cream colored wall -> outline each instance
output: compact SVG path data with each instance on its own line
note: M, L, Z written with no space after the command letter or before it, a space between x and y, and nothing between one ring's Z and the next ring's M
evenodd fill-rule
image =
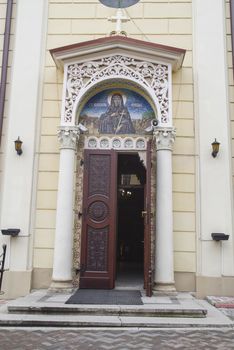
M7 83L5 101L4 117L3 122L2 137L0 145L0 189L2 188L2 182L4 155L5 142L7 130L8 103L9 90L10 86L11 76L11 68L13 51L14 43L14 36L15 18L15 14L16 10L15 1L13 3L12 17L11 32L10 47L8 60ZM0 80L1 78L2 57L3 53L4 34L5 28L5 20L6 14L7 0L0 0ZM0 190L0 209L1 207L1 195L2 191Z
M165 0L155 1L141 0L140 4L126 10L132 20L122 27L130 37L166 45L176 46L187 50L183 68L173 76L173 110L174 124L177 129L177 137L173 157L173 181L175 255L175 271L180 272L196 272L195 242L195 175L194 146L193 103L192 52L192 34L191 1L185 0ZM50 0L49 11L47 46L42 117L41 122L41 136L39 152L39 176L37 190L37 204L34 249L34 268L52 268L54 235L59 156L59 151L56 133L60 120L61 96L63 74L56 69L49 53L49 49L105 36L114 29L114 24L107 21L107 17L115 14L115 10L102 6L98 1L80 0Z

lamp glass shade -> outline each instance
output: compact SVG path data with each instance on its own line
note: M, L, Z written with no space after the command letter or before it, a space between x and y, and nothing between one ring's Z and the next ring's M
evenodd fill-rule
M21 141L19 137L18 138L18 139L14 141L15 143L15 149L18 155L19 153L19 155L22 154L22 148L21 150L22 144L24 142Z
M215 140L212 144L212 153L213 157L216 157L217 153L218 155L220 143L215 139Z

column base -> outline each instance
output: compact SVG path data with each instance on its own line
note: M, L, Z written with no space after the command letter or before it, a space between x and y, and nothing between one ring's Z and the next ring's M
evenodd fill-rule
M52 282L48 290L51 292L62 293L72 293L74 290L75 289L72 283L72 281L52 281Z
M154 287L153 288L153 295L159 295L176 296L178 294L176 290L175 285L174 283L155 283Z

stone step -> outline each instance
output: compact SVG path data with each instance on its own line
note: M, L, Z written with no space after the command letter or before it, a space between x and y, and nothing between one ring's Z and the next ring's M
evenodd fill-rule
M66 304L66 301L70 298L71 294L67 293L51 293L44 289L39 291L34 291L28 295L8 302L0 307L0 327L57 327L61 328L70 327L91 328L95 327L103 329L111 327L116 328L120 327L145 328L174 328L203 327L207 328L214 327L233 327L233 322L220 311L206 301L196 299L188 293L179 293L176 297L160 296L148 298L143 295L142 298L143 305L98 305Z
M0 327L41 327L45 328L49 327L68 328L103 328L172 328L192 328L196 327L203 328L210 328L223 327L233 328L233 324L226 318L223 320L219 318L212 318L208 319L203 317L204 318L158 317L144 317L114 316L80 315L74 314L66 315L56 314L50 315L40 314L8 314L6 315L1 315L0 320Z
M167 307L160 305L159 307L141 306L121 306L113 305L115 306L82 305L37 305L8 305L8 313L13 314L24 314L55 315L53 314L62 315L82 315L111 316L119 316L142 317L160 317L193 318L202 318L206 317L207 313L206 309L201 307L199 308L191 308L171 307Z

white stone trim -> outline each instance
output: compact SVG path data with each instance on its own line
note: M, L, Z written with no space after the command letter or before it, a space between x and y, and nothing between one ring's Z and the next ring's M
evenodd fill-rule
M171 71L171 65L162 63L158 64L133 58L127 56L115 55L111 55L100 59L78 63L68 64L65 70L66 75L66 86L64 86L64 95L65 103L63 103L63 108L61 118L61 125L75 125L76 121L76 114L78 105L82 97L91 89L98 84L109 80L113 81L117 79L125 81L132 81L144 89L148 94L157 111L159 121L159 125L171 126L171 94L169 90L169 82Z
M90 136L85 138L85 148L88 149L105 149L126 150L135 150L139 151L148 149L147 148L147 139L144 137L139 137L135 138L130 136L123 137L115 136L102 136L100 137Z

